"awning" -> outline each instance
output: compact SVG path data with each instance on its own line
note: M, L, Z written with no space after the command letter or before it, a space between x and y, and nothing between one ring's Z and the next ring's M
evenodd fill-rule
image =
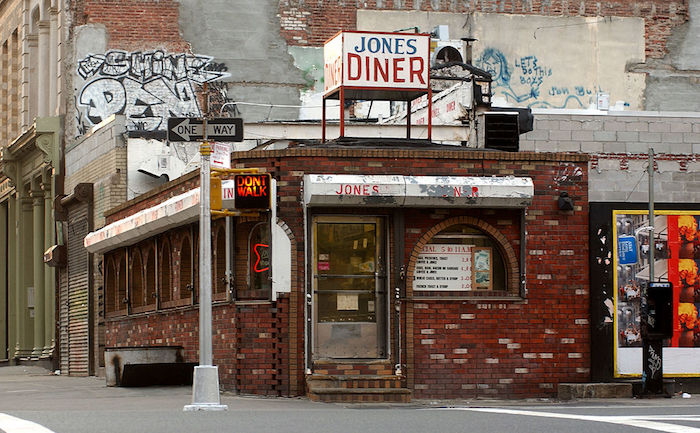
M312 174L304 176L304 203L309 206L355 206L360 205L390 207L479 207L522 208L531 204L534 193L534 185L531 178L507 176L503 177L413 176L393 175L330 175Z
M200 190L198 187L187 192L171 198L154 206L112 223L94 232L88 234L84 239L84 246L90 253L102 253L116 248L123 245L130 245L157 234L193 221L198 220L200 209ZM224 205L233 206L232 200L226 198L233 196L232 192L235 184L233 180L224 180L222 184L222 194L224 198Z

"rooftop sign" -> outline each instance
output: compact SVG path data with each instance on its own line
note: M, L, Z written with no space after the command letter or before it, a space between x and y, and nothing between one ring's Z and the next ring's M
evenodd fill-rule
M398 90L427 91L429 87L429 47L430 39L429 34L351 32L347 31L339 33L324 45L324 90L326 95L334 92L342 86L367 90Z

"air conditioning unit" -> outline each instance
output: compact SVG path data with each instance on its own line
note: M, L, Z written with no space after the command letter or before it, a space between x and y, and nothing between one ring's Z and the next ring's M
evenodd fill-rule
M431 59L430 63L432 67L439 64L454 62L464 63L464 58L463 41L459 40L431 40Z
M494 149L515 152L519 151L519 137L520 133L519 124L519 113L515 111L494 112L490 111L484 113L482 122L483 126L484 147L488 149Z
M449 40L449 27L446 25L438 25L431 32L430 51L431 49L431 58L430 62L431 66L435 66L437 64L455 62L463 63L465 58L464 52L463 41L461 40Z

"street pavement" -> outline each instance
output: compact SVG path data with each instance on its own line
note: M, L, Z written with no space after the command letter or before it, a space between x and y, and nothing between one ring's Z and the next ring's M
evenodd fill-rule
M388 432L568 432L639 432L660 431L676 433L700 433L700 398L696 396L653 399L593 399L564 402L546 399L528 400L420 400L407 404L373 404L355 405L318 403L302 398L270 398L222 394L222 404L228 405L229 410L224 412L184 412L183 407L191 402L191 387L155 387L133 388L106 387L104 378L56 376L41 368L26 366L0 367L0 433L67 433L96 432L115 433L138 432L160 433L187 432L301 432L305 433Z

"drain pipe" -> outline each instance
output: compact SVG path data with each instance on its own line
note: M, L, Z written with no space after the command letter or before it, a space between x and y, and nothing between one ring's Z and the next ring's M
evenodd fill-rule
M404 233L404 221L403 214L398 211L394 211L394 236L395 252L394 256L395 268L395 278L396 284L394 296L394 300L396 331L395 330L397 352L396 356L395 375L402 376L402 346L401 341L402 337L401 326L401 286L405 286L405 270L403 264L403 259L405 244L403 235Z
M522 298L526 298L528 293L526 278L526 257L527 251L526 242L527 238L526 219L527 209L523 208L521 211L520 226L520 295Z
M308 375L312 373L310 357L311 359L311 347L312 343L311 338L312 331L311 326L311 318L310 309L312 301L312 296L309 283L310 275L309 262L308 258L309 252L309 243L311 239L309 235L308 218L308 211L306 203L302 202L303 216L303 227L305 240L304 243L304 267L305 271L304 286L304 328L306 343L305 341L306 352L304 357L305 359L305 373ZM303 196L303 184L302 182L302 198Z

